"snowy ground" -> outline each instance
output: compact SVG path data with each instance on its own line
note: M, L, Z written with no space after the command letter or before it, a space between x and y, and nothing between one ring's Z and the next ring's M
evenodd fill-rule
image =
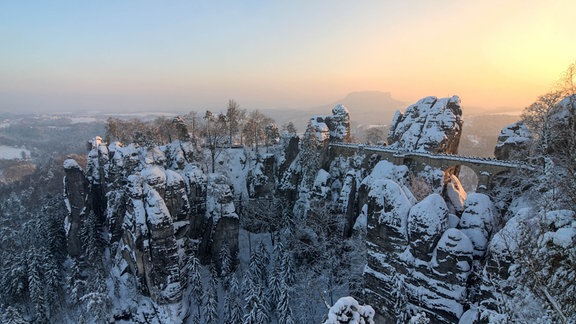
M22 153L23 151L26 157L30 157L30 151L26 149L3 145L0 145L0 159L9 160L21 159L22 157Z

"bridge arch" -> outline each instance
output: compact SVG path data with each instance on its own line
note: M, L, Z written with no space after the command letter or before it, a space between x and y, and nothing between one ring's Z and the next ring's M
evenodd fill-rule
M378 155L383 159L397 165L405 165L412 169L417 171L423 169L427 166L442 170L445 174L445 182L448 175L453 174L458 175L462 167L465 166L473 171L477 178L477 191L481 192L490 190L492 187L492 182L495 176L508 172L514 169L524 169L534 171L536 167L517 161L506 161L480 157L469 157L456 155L436 154L420 151L405 151L379 146L368 146L356 144L338 143L334 143L329 145L330 155L342 155L349 156L355 154Z
M479 179L478 176L474 170L465 165L462 165L460 169L459 175L458 177L462 185L462 186L466 192L476 192L478 188L479 183Z

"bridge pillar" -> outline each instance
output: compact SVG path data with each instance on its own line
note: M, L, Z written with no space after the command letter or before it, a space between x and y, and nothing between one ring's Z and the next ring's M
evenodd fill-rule
M490 172L484 171L482 171L478 174L477 175L478 179L477 192L482 193L486 192L490 189L491 185L492 175Z

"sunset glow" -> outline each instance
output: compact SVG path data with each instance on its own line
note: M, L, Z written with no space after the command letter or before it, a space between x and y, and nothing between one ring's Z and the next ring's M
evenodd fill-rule
M456 94L461 97L463 106L491 109L522 108L550 89L568 65L576 60L575 18L576 2L572 1L442 1L336 1L223 1L173 1L166 3L151 1L13 1L4 3L0 12L0 111L31 110L136 110L165 109L176 111L222 106L233 97L246 108L301 108L332 102L353 91L376 90L389 92L398 100L411 102L427 95L446 96Z

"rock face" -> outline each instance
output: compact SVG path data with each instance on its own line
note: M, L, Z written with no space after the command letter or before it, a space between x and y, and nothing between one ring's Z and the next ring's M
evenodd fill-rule
M539 213L528 207L516 211L513 217L497 232L493 236L488 244L487 260L482 271L481 286L481 297L476 307L472 308L467 312L484 323L491 318L504 318L516 315L504 312L496 306L504 299L509 301L511 307L519 301L514 295L520 293L516 290L523 273L538 270L549 275L539 277L542 281L538 283L548 291L561 291L567 294L556 294L555 302L565 308L574 307L573 298L573 270L567 270L574 266L565 255L576 248L576 219L574 211L568 210L557 210ZM546 312L541 300L528 290L521 290L520 300L532 301L537 305L522 305L522 307L530 307L540 314ZM530 266L523 262L526 249L535 249L536 253L535 258L530 259Z
M330 137L333 141L338 142L350 142L350 117L348 109L342 104L337 104L332 110L332 116L328 116L325 120L327 125L330 132Z
M408 217L408 233L410 249L413 256L421 260L430 260L431 256L429 255L440 238L441 235L447 227L448 219L448 210L444 201L439 194L433 194L428 196L423 200L411 208Z
M248 193L251 198L256 198L265 197L274 193L275 177L274 173L276 160L273 154L265 154L258 157L252 169L248 171L247 180Z
M329 140L333 142L350 142L350 118L348 109L344 105L338 104L332 110L332 116L316 116L312 118L308 127L311 133L314 134L320 143L323 143Z
M464 209L464 202L467 198L467 194L461 184L459 180L455 175L449 174L448 177L449 177L448 182L445 183L443 189L443 196L446 201L448 206L449 212L456 215L460 215Z
M402 188L403 177L398 177L397 167L385 161L380 161L369 176L362 181L360 192L368 191L367 199L359 199L360 204L364 203L363 213L367 216L367 264L364 274L364 289L366 302L374 307L377 313L376 322L394 322L398 313L411 307L423 308L433 322L457 322L463 313L469 288L468 278L473 268L473 258L486 253L486 244L480 240L490 234L493 228L493 206L488 197L482 194L469 194L463 204L462 220L450 214L444 198L438 194L431 194L418 203ZM452 228L459 223L458 228Z
M464 210L462 214L458 228L470 238L474 248L474 257L479 258L483 257L486 253L488 241L496 225L495 210L494 212L493 206L488 196L476 193L471 193L467 198L464 205Z
M234 200L232 189L225 176L212 174L208 180L208 188L206 204L206 213L207 221L213 225L205 232L204 239L201 244L201 250L206 259L207 256L218 256L223 248L227 248L227 253L234 259L238 251L238 242L239 218L235 211ZM221 264L220 259L214 258L215 263L219 271Z
M449 98L445 98L427 97L420 100L415 104L408 107L403 114L398 111L395 116L392 122L388 137L388 144L393 148L408 150L412 150L427 151L433 153L439 153L456 154L458 151L458 146L462 132L462 111L459 97L455 96Z
M140 147L134 144L123 146L119 143L106 144L98 137L92 141L87 163L86 178L80 168L70 160L65 163L66 175L65 186L66 196L70 206L68 240L70 256L79 256L82 252L78 236L82 209L88 208L108 219L112 257L120 273L129 273L135 277L140 291L159 303L172 303L180 300L187 281L185 267L188 255L195 249L199 258L205 262L214 261L218 265L219 250L226 248L230 256L236 257L238 249L238 232L239 224L235 209L231 187L226 177L207 177L198 165L191 162L193 146L186 142L176 141L162 147Z
M82 245L80 239L80 227L85 206L87 201L88 191L88 182L84 174L82 169L74 159L66 159L64 163L65 176L64 181L64 192L66 205L69 213L65 222L65 226L67 235L67 246L69 255L75 257L79 256L82 251Z
M503 160L521 160L529 156L529 147L532 141L533 134L523 122L518 122L507 126L502 129L498 138L494 152L495 158Z

